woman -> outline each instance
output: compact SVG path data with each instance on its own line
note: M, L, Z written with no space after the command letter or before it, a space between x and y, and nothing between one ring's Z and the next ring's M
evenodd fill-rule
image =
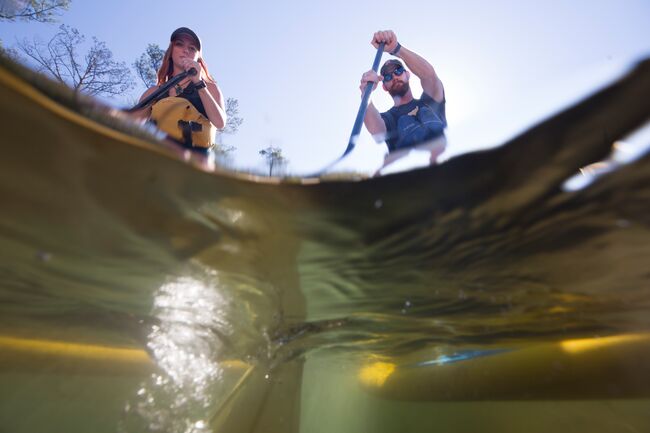
M201 40L190 28L180 27L172 33L169 46L163 57L162 64L157 74L158 78L157 85L147 90L139 100L142 101L171 79L181 73L193 69L197 72L181 80L155 103L138 114L152 119L168 136L186 147L201 150L208 150L214 143L215 129L223 129L227 121L223 96L215 81L209 73L206 64L201 55Z

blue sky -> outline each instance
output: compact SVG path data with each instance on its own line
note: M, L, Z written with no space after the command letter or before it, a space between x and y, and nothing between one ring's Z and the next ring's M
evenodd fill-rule
M360 101L359 80L362 73L370 68L375 52L369 43L374 30L394 29L401 43L431 61L446 87L449 146L443 158L498 144L589 94L616 77L644 56L650 56L650 0L500 1L466 1L440 2L428 0L404 1L317 1L279 0L274 2L232 1L125 1L95 2L72 0L70 10L61 15L60 22L78 28L82 33L106 42L116 58L131 64L151 42L166 47L171 31L180 26L192 27L203 39L204 57L225 95L238 98L244 123L238 133L225 141L237 147L234 164L241 168L260 168L264 165L257 151L271 144L280 146L290 161L290 173L311 173L337 158L345 149ZM372 173L381 163L386 146L375 144L365 129L354 152L336 168ZM45 40L56 32L57 24L0 23L0 37L6 46L14 45L15 38L39 36ZM380 88L372 94L374 102L382 112L391 106L391 100ZM415 155L395 168L406 168L425 162L426 155ZM145 89L139 87L128 99L132 100ZM113 103L125 105L127 99Z

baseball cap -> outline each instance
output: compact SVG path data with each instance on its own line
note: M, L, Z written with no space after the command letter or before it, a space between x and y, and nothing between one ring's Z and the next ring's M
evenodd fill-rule
M201 41L197 34L190 29L186 27L180 27L171 34L170 41L177 39L182 35L186 35L193 39L194 43L196 44L199 51L201 50Z
M391 72L400 67L404 68L404 66L401 61L400 61L396 59L390 59L385 62L381 68L380 72L380 76L389 73L387 72Z

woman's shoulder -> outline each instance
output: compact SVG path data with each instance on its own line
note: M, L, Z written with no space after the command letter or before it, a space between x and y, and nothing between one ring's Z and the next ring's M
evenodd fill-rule
M140 98L140 101L144 100L144 99L150 95L160 87L161 86L156 85L156 86L151 87L144 92Z

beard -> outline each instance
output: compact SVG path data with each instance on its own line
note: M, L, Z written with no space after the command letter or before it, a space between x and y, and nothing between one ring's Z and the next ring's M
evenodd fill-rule
M396 82L388 91L388 93L392 96L403 97L410 89L409 83L407 82Z

